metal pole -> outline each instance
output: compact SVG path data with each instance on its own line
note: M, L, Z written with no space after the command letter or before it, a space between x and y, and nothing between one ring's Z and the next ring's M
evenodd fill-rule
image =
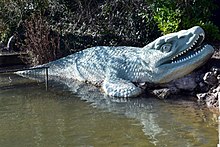
M218 132L219 142L217 146L218 147L220 147L220 93L218 91L217 97L218 95L218 100L219 108L218 106L219 110L218 123Z
M48 90L48 68L46 66L45 71L45 75L46 73L45 77L45 81L46 91Z

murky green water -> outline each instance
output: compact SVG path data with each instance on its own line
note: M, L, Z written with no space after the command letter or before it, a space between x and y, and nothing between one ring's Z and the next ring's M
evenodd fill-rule
M217 145L218 141L218 127L215 115L194 103L190 101L176 100L163 101L143 96L138 98L128 99L124 99L110 98L103 95L97 88L83 84L75 84L71 81L67 81L67 87L61 84L51 83L48 91L45 91L44 83L40 83L20 77L16 75L0 74L0 147L94 147L101 147L105 146L116 147L152 147L156 146L165 147L185 147L189 146L204 147L213 147Z

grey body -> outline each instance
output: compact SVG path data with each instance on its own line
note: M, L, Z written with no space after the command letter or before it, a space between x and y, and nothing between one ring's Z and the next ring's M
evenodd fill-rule
M142 48L132 47L113 47L101 46L89 48L79 52L41 66L50 66L49 75L69 79L75 79L84 82L88 82L102 87L105 93L111 96L122 97L130 97L139 95L142 91L142 89L138 87L143 83L165 83L185 75L189 73L206 62L210 58L214 51L213 46L207 45L200 47L200 45L204 38L204 32L201 27L196 26L188 30L184 30L160 37Z

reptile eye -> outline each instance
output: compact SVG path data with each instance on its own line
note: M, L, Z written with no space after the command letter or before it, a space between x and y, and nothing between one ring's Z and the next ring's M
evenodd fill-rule
M172 45L170 44L165 44L161 46L160 50L165 53L167 53L171 51L171 49Z

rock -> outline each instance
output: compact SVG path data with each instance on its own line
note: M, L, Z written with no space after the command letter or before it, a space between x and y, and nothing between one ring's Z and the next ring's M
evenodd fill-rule
M208 93L206 97L206 101L205 99L207 107L212 108L218 108L218 97L215 97L217 96L212 93Z
M209 107L214 108L218 108L218 101L220 97L220 86L219 84L216 88L210 89L207 93L203 93L199 94L196 95L199 101L205 101L205 102L207 106L207 107L211 108Z
M196 74L192 74L188 75L182 78L178 79L174 81L176 87L181 90L185 90L192 91L197 87L196 78Z
M220 75L217 76L218 83L220 83Z
M198 86L198 90L201 92L205 92L209 91L209 86L207 86L207 84L203 82L199 82Z
M0 42L0 49L3 49L5 46L3 42L1 40Z
M217 75L213 72L209 72L205 73L205 74L203 78L204 82L208 84L208 85L212 85L212 86L218 83Z
M220 97L220 68L213 68L212 66L211 70L210 70L204 74L203 79L204 81L200 84L199 83L200 88L202 87L208 89L207 92L198 94L196 95L198 99L198 101L203 101L206 105L206 106L210 108L214 108L218 109L219 104L218 101ZM208 86L206 86L202 85L203 82Z
M207 93L199 93L201 94L196 94L196 95L198 99L198 101L201 101L205 100L205 99L207 95Z
M156 89L151 92L159 98L162 99L166 99L171 93L170 89L168 88L165 88L161 89Z
M151 91L151 93L155 95L159 98L162 99L166 99L168 96L173 95L180 94L189 95L193 95L197 97L200 104L203 104L210 108L214 108L218 109L218 99L220 99L220 68L216 68L214 65L215 68L211 67L198 70L188 75L178 79L172 81L168 83L158 85L154 85L150 87Z

